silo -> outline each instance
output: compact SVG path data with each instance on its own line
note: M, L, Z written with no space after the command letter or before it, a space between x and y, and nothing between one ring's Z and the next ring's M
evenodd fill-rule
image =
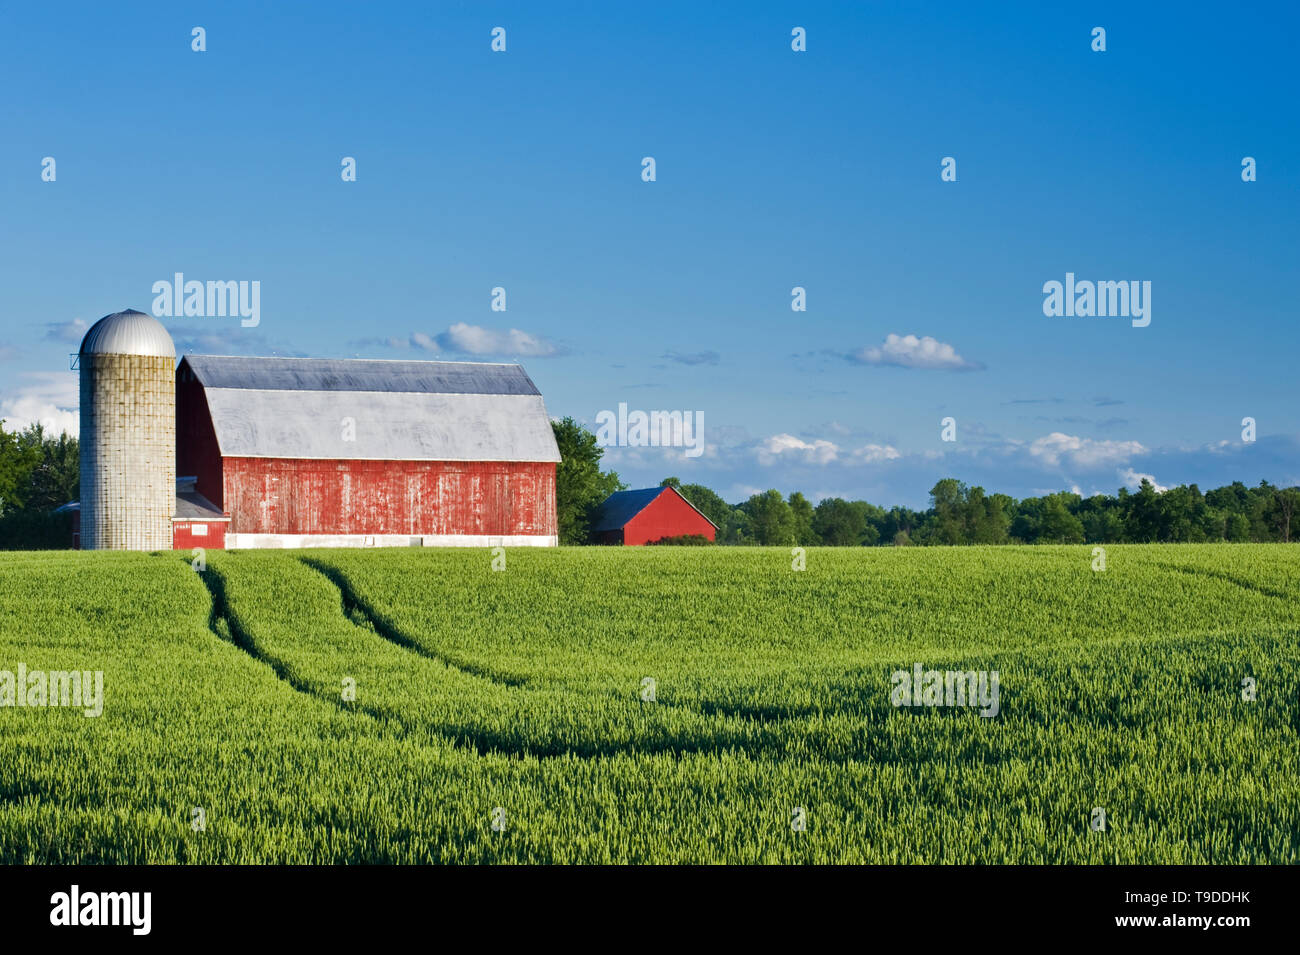
M172 548L172 519L175 508L175 348L167 329L153 317L132 309L104 316L87 331L79 351L80 385L80 498L81 548L86 549L160 550Z

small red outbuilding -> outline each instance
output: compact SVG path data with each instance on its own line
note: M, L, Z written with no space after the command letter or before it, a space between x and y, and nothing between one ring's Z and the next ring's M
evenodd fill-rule
M176 483L176 505L172 520L173 550L191 550L195 548L225 549L225 533L231 518L195 490L195 477L179 477ZM80 502L73 502L57 509L56 513L69 513L73 549L80 549Z
M601 506L595 518L593 532L598 542L604 544L641 545L666 538L687 535L703 535L711 541L715 540L717 527L672 486L614 492Z

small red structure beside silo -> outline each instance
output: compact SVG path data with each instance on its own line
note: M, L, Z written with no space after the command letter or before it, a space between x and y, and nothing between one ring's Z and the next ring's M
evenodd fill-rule
M663 487L615 492L601 505L593 525L593 532L598 543L632 546L645 544L668 538L699 534L711 541L716 540L717 527L672 486Z
M181 477L177 479L176 509L172 519L173 539L173 549L188 550L197 548L212 549L224 549L226 531L231 519L196 490L196 477Z
M173 521L173 548L179 550L189 550L197 548L212 549L225 549L225 530L229 522L229 517L219 522L209 522Z
M221 549L225 547L226 530L231 518L196 491L194 477L181 477L176 480L175 506L171 521L173 550L191 550L195 548ZM71 502L56 511L68 515L73 549L81 549L81 507L80 502Z

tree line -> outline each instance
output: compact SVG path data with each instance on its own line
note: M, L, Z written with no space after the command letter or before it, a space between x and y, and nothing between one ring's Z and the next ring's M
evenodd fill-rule
M930 491L931 506L923 512L896 506L888 509L863 501L828 498L813 506L800 491L785 497L777 490L767 490L733 507L707 487L667 478L661 484L674 486L719 527L718 542L728 544L831 546L923 545L975 545L1057 543L1290 542L1294 523L1300 520L1300 487L1279 488L1265 481L1252 488L1238 482L1202 493L1195 483L1160 492L1145 478L1135 492L1121 486L1115 495L1097 494L1088 497L1062 492L1019 500L950 478L940 479Z
M827 497L814 506L800 491L785 496L773 488L732 506L709 487L668 477L660 485L674 487L718 527L717 543L736 545L835 546L1005 544L1012 543L1287 542L1300 531L1300 487L1281 488L1264 481L1251 488L1240 482L1203 492L1194 483L1159 492L1145 479L1135 492L1121 487L1115 495L1098 494L1087 497L1065 492L1019 500L945 477L930 490L930 508L920 511ZM79 497L79 440L65 433L53 438L38 423L10 433L0 419L0 549L56 549L70 546L69 520L53 510ZM627 488L616 472L600 469L603 452L593 433L569 417L552 423L562 459L557 466L557 512L561 544L588 544L596 509L612 492Z
M71 547L70 520L66 515L53 514L54 509L79 498L79 443L77 438L62 432L57 438L47 434L41 425L33 424L19 431L8 432L0 419L0 549L57 549Z
M888 509L865 501L827 497L814 506L800 491L785 495L773 488L732 506L709 487L668 477L660 485L674 487L718 527L717 540L721 544L782 546L985 545L1021 543L1289 542L1300 520L1300 487L1280 488L1264 481L1252 488L1238 481L1203 493L1195 483L1159 492L1144 478L1136 492L1120 487L1115 495L1061 492L1019 500L945 477L930 490L930 508L921 511L895 506ZM590 541L590 524L600 503L613 491L627 488L616 473L599 468L603 451L593 435L570 417L553 423L563 459L556 473L561 543L583 544Z

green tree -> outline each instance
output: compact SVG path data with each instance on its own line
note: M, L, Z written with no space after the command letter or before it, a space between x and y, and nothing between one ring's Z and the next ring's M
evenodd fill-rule
M1223 537L1230 542L1249 542L1251 534L1251 527L1249 518L1243 513L1230 513L1225 514L1224 527Z
M898 536L902 533L905 543L911 544L910 536L922 522L922 516L909 508L895 506L882 516L877 526L877 539L899 544Z
M561 457L556 472L556 504L560 544L581 544L590 541L590 523L595 510L611 493L627 488L616 472L602 472L599 465L604 451L597 443L595 435L567 415L563 420L551 422Z
M1251 522L1251 539L1260 542L1266 542L1278 539L1275 533L1276 527L1272 520L1273 502L1278 488L1266 481L1261 481L1258 486L1249 490L1249 502L1247 515Z
M4 429L4 421L0 418L0 516L9 511L23 508L29 501L32 483L32 474L42 461L42 430L38 424L19 432L9 432Z
M864 526L858 544L862 546L876 546L882 537L879 528L886 516L884 509L864 501L852 501L849 505L861 514Z
M882 530L888 519L888 514L884 508L864 501L855 501L851 504L862 512L865 525L860 544L864 546L876 546L882 538Z
M1099 497L1104 501L1110 500L1101 495L1096 495L1085 504L1093 504L1078 515L1084 529L1085 541L1092 543L1113 543L1122 541L1124 534L1124 520L1117 509L1109 504L1098 506L1094 503Z
M795 543L795 527L794 518L790 506L777 489L770 490L754 495L741 506L749 518L755 540L760 544L766 546L788 546Z
M1009 535L1014 542L1027 543L1036 543L1040 537L1045 498L1026 498L1017 503L1014 516L1009 531Z
M964 484L954 478L945 478L937 482L930 492L932 504L932 514L926 525L925 543L952 545L965 543L965 521L964 506L967 488Z
M1067 498L1074 496L1060 493L1046 496L1043 500L1043 507L1039 537L1041 541L1051 543L1082 543L1085 538L1083 523L1071 513L1067 505Z
M1209 491L1205 496L1209 505L1231 513L1244 514L1249 514L1251 503L1251 491L1241 481L1237 481L1232 484Z
M965 517L965 539L972 544L990 545L1006 543L1010 524L1009 512L1015 503L1009 496L1002 494L986 495L982 487L977 486L967 489L963 509Z
M729 544L744 545L754 545L758 543L755 537L753 525L749 515L741 506L732 509L728 517L724 537L724 542Z
M1207 537L1207 526L1210 522L1209 508L1197 485L1192 484L1175 487L1159 495L1160 529L1158 540L1174 542L1204 542Z
M806 546L813 546L819 542L813 526L814 511L812 505L802 493L797 491L790 494L788 499L793 525L794 543Z
M1289 543L1294 521L1300 517L1300 487L1276 490L1270 505L1268 513L1278 533L1280 541Z
M30 475L30 492L25 505L30 508L48 511L79 499L79 440L63 432L56 438L45 436L39 425L35 425L41 448L41 459Z
M813 511L812 528L822 543L831 546L857 546L863 539L867 528L865 510L841 498L824 498Z
M1128 509L1125 519L1125 532L1128 540L1140 543L1159 541L1162 522L1159 501L1159 496L1150 480L1143 478L1138 491L1128 498Z

